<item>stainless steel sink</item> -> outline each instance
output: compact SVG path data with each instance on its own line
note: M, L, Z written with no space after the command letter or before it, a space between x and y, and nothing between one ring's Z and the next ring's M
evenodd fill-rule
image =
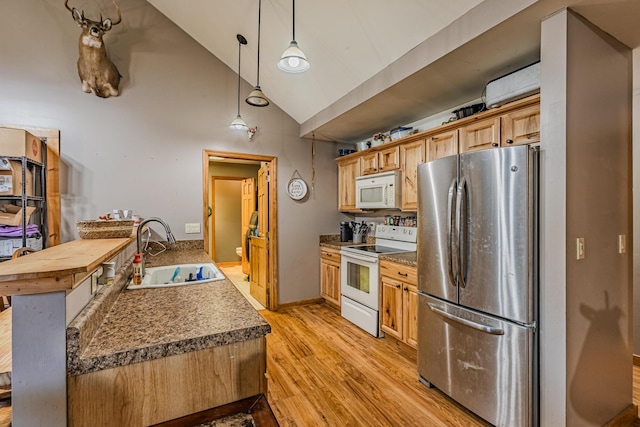
M135 285L131 282L126 289L132 289L155 288L191 285L226 279L224 275L214 263L205 263L203 264L184 264L146 268L143 280L140 285Z

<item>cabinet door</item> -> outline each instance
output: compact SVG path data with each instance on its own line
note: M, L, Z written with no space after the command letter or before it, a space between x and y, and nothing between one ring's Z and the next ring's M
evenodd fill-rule
M540 111L539 104L535 104L506 114L501 117L502 123L502 139L501 146L528 144L536 143L540 142Z
M417 211L417 169L418 165L425 162L425 140L419 140L400 146L400 154L402 165L403 180L402 187L402 202L401 209L404 211Z
M328 263L321 259L321 296L334 305L338 307L340 306L340 267L336 265Z
M338 192L338 209L341 211L351 211L356 210L356 194L355 183L356 177L360 175L360 157L357 157L339 162L338 167L338 183L339 187Z
M382 292L380 313L381 329L390 335L400 340L403 340L403 320L402 309L403 297L402 282L381 276L381 290Z
M400 151L399 146L395 146L378 151L378 158L379 172L383 172L400 169Z
M376 173L378 172L378 152L370 152L362 155L361 160L361 165L362 175L366 175Z
M500 145L500 117L481 120L479 121L460 128L460 153L475 150L497 147Z
M404 341L413 348L417 348L418 324L417 320L418 302L418 296L417 287L405 284L403 284L403 307Z
M426 160L429 161L448 156L458 154L458 129L452 130L433 135L426 140L426 147L427 155Z

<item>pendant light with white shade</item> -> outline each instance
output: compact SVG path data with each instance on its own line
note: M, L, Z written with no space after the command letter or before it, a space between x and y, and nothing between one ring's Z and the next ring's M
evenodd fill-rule
M248 128L247 124L242 118L240 114L240 83L241 78L240 74L241 68L240 69L241 61L241 46L248 44L246 39L242 34L237 34L237 39L239 43L238 64L238 76L237 99L237 116L232 122L230 126L232 129L243 130Z
M259 84L260 55L260 40L261 18L261 0L259 0L258 23L257 67L257 82L255 87L250 93L246 99L246 102L250 105L258 107L264 107L269 105L269 101L262 91Z
M278 63L278 68L285 72L294 73L299 73L307 71L311 67L305 55L298 46L298 45L295 39L295 0L293 0L293 10L292 14L293 28L293 37L289 46L282 55Z

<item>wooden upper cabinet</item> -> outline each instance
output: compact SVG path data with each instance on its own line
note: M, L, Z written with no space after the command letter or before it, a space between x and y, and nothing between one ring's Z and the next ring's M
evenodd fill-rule
M367 153L361 156L361 171L363 175L373 174L378 172L378 152L370 152L372 153Z
M360 174L361 157L356 157L346 160L340 160L338 163L338 210L343 211L353 211L357 210L356 205L356 190L355 185L356 177L361 175Z
M430 161L447 156L458 154L458 129L454 129L430 136L426 141L426 161Z
M425 140L417 140L400 146L400 155L402 166L402 174L403 178L402 185L402 200L401 209L404 211L417 211L417 169L418 165L426 161Z
M501 121L500 117L493 117L475 122L460 128L460 153L476 150L497 147L500 145L500 125Z
M399 146L395 146L380 150L378 153L379 172L383 172L400 169L400 150Z
M362 175L367 175L371 174L396 170L400 168L400 150L399 146L393 146L376 151L364 154L361 157L361 169Z
M502 139L501 144L502 146L540 143L540 108L538 103L521 109L516 110L506 114L501 117L502 123Z

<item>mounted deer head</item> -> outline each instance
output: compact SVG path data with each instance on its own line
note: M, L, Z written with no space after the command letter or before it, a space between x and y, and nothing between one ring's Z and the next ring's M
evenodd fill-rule
M104 34L121 22L121 13L117 1L113 0L117 13L117 18L114 22L108 18L103 20L101 15L99 21L93 21L84 17L84 12L68 6L68 0L65 0L65 6L71 13L73 18L82 29L79 41L79 58L77 64L78 71L82 84L83 91L87 93L92 92L99 97L106 98L110 96L118 96L119 92L118 88L121 76L116 67L109 59L103 41Z

